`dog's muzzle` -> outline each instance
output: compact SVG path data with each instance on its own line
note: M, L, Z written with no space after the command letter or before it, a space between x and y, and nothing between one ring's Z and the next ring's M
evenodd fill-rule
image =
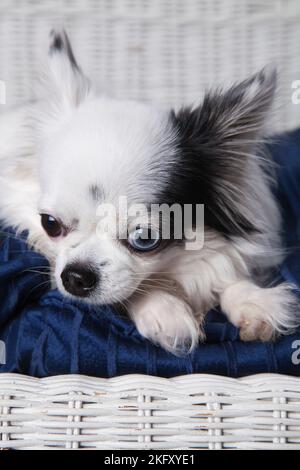
M83 266L82 264L75 263L66 266L61 275L62 283L66 291L71 294L78 297L88 297L95 289L99 281L99 277L97 273L90 267Z

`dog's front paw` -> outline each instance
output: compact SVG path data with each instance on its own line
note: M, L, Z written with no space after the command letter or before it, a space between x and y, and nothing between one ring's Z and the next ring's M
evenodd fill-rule
M233 324L240 329L240 338L244 341L267 341L274 340L278 334L290 334L299 324L299 317L297 308L297 300L292 291L292 287L288 285L284 284L271 288L261 288L248 281L241 281L226 288L221 296L221 307Z
M231 315L234 319L233 322L240 330L240 337L242 341L261 341L266 342L274 339L276 335L276 331L274 327L266 322L264 319L266 316L266 312L258 306L254 304L250 303L245 303L238 306L236 311Z
M190 307L185 301L166 292L158 291L153 292L147 297L141 297L135 300L128 309L129 313L141 335L171 352L175 354L181 354L191 351L196 345L202 333Z

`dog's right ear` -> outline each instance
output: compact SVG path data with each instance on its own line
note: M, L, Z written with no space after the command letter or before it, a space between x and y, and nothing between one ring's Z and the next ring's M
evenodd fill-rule
M56 119L62 116L67 111L77 107L86 99L90 92L90 81L83 73L81 69L78 65L71 47L69 39L65 31L56 31L52 30L50 34L50 44L47 63L40 75L38 94L37 99L45 104L44 114Z

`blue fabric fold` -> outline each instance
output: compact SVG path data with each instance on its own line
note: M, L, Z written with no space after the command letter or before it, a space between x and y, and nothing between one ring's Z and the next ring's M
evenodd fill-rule
M56 290L50 290L47 274L47 261L40 255L31 251L26 244L26 236L17 237L11 229L3 229L0 233L0 338L6 344L6 364L0 365L0 372L16 372L39 377L61 374L76 373L94 376L109 377L131 373L139 373L169 377L192 373L209 373L235 377L264 372L282 373L300 376L300 365L292 362L292 357L295 350L295 341L300 340L300 332L279 339L274 343L244 343L240 341L238 331L217 308L209 312L206 318L205 328L207 339L206 344L201 344L189 356L177 357L154 345L140 336L132 322L108 306L102 307L89 306L68 300ZM274 274L274 281L286 280L300 286L300 129L276 139L270 148L278 167L279 184L276 193L281 206L284 223L284 237L289 253L279 272Z

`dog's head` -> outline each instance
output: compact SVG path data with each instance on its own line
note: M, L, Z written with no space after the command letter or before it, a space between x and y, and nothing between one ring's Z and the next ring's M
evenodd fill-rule
M264 71L224 92L219 91L208 93L200 107L193 109L183 109L177 112L156 108L136 102L118 101L102 96L95 96L88 79L84 76L75 59L66 34L53 32L49 54L49 67L42 78L42 93L38 112L35 117L41 193L39 208L42 224L56 258L55 275L59 289L66 294L99 304L121 302L135 292L141 282L153 274L166 271L169 263L184 249L183 239L175 239L173 227L168 240L163 240L161 214L149 215L151 204L184 205L204 204L206 227L227 237L246 236L259 229L251 204L249 175L254 178L253 151L272 100L275 84L275 75ZM138 211L130 212L128 218L120 208L125 201L129 212L132 205L141 204ZM187 230L195 226L195 210L192 216Z

